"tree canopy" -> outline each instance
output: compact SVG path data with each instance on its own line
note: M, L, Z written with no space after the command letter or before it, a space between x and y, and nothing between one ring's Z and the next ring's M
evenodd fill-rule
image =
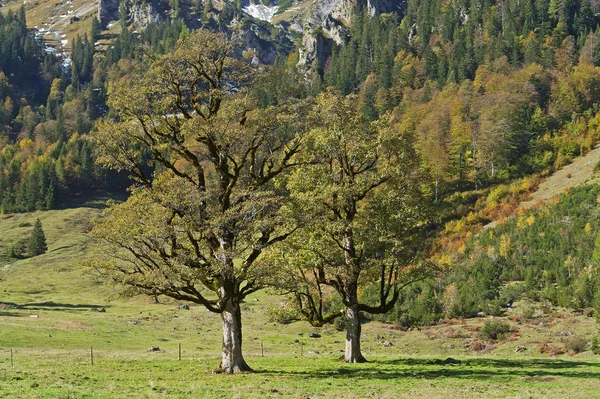
M112 205L94 227L94 235L112 250L114 258L92 261L93 268L108 278L129 287L129 293L160 294L197 303L222 316L223 325L223 351L220 369L226 373L250 370L243 358L240 302L249 294L262 288L266 271L260 265L261 255L266 248L287 238L297 227L281 213L282 199L280 190L272 181L293 166L302 141L304 103L293 103L274 109L254 109L248 94L249 88L258 71L242 59L233 58L237 43L221 34L199 30L188 39L180 41L172 54L156 58L135 80L121 83L109 97L109 103L117 118L103 122L94 134L100 162L108 167L128 171L137 183L126 202Z
M294 293L299 308L306 319L319 326L344 314L346 329L346 362L361 362L365 360L360 351L360 312L385 313L392 309L399 297L401 287L424 276L424 268L417 266L419 228L427 222L420 186L421 170L414 149L411 135L397 128L392 116L373 124L360 112L355 96L345 97L331 91L318 95L314 127L306 138L303 156L308 166L296 169L287 180L291 199L290 207L304 222L304 227L281 249L279 261L283 268L280 286ZM325 286L331 287L341 297L342 308L334 306L326 310ZM360 292L370 288L375 289L374 301L363 301Z

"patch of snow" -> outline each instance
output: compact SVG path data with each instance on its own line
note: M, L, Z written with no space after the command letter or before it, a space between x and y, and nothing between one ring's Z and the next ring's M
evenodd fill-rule
M66 46L68 43L68 39L64 39L66 40L61 40L61 44L64 46Z
M243 11L255 18L258 19L269 22L271 22L273 18L279 7L277 6L266 6L262 4L250 4L242 9Z
M65 55L64 55L63 59L62 66L64 70L68 70L71 67L72 63L72 59L69 57Z

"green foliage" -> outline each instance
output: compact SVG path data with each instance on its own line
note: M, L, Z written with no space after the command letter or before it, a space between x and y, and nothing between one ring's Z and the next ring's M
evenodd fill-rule
M36 42L33 36L28 29L25 17L25 10L22 6L18 12L8 11L5 16L0 12L0 53L0 70L5 76L9 77L9 83L28 92L30 89L39 100L42 96L46 88L47 81L42 80L42 76L40 76L40 66L44 59L44 56L41 48ZM2 90L0 90L0 101L3 101L7 93L2 96Z
M482 336L487 339L493 340L497 340L502 338L510 329L510 325L502 321L493 319L485 322L482 328Z
M123 286L126 294L163 295L200 304L223 317L224 333L222 371L231 373L250 370L241 354L241 303L246 296L262 288L271 273L262 261L263 251L287 238L298 227L283 212L283 196L274 180L285 175L294 165L305 131L304 125L306 104L295 102L282 107L259 110L250 102L247 95L257 72L247 61L234 57L238 44L224 34L200 30L178 41L175 52L151 60L148 70L138 70L135 79L122 81L110 95L109 104L118 118L102 121L93 137L99 151L98 162L110 169L127 171L137 183L127 201L110 206L94 227L93 234L105 245L106 252L89 261L89 266L105 279Z
M526 286L521 282L515 282L517 283L507 284L501 287L500 292L500 301L507 306L511 306L516 300L521 299L526 292Z
M600 215L596 201L600 193L600 185L592 185L580 187L560 196L560 200L554 205L538 210L531 210L475 237L467 242L465 251L460 261L462 265L454 269L447 277L446 286L456 283L458 287L458 297L452 316L471 316L478 311L500 304L504 306L509 305L523 294L534 300L547 300L556 305L579 309L595 306L599 299L597 294L600 281L597 271L597 232L600 228ZM502 284L516 280L520 283Z
M284 304L276 305L277 304L271 305L267 308L268 320L271 322L276 322L280 324L288 324L292 322L300 319L300 315L299 311L295 307L290 305L288 302Z
M599 355L600 353L600 348L599 339L598 335L594 335L592 338L590 345L590 349L595 355Z
M37 218L31 233L27 241L27 256L31 257L40 255L46 252L48 248L45 235L43 230L41 221Z
M523 317L525 319L530 319L532 318L534 314L536 309L534 305L532 304L525 304L522 306L521 313L521 317Z

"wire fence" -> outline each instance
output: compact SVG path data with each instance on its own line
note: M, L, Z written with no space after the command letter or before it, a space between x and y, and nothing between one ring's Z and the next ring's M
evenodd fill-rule
M31 348L0 348L0 365L15 367L26 364L62 363L67 362L94 366L104 361L125 360L130 361L141 360L195 360L211 358L217 360L221 357L220 347L216 347L212 350L202 350L191 348L187 348L181 343L171 343L160 347L152 346L146 349L132 350L112 349L103 347L98 348L91 345L85 348L65 349ZM312 341L299 340L285 350L279 345L263 342L253 343L244 350L244 356L248 358L265 357L286 357L343 356L344 349L332 350L328 348L322 349ZM439 351L423 353L418 349L407 344L402 345L388 346L381 343L363 343L362 348L363 355L378 357L437 357L466 357L477 356L477 354L468 349L451 345L439 345ZM530 357L533 353L526 351L517 355L521 357ZM497 355L488 353L484 356L495 356Z

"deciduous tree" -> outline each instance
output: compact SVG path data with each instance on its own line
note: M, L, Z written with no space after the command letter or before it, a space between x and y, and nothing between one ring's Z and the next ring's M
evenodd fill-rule
M257 110L252 108L247 93L255 73L245 61L233 58L235 43L223 35L201 30L179 43L174 53L157 59L134 81L121 84L110 96L109 103L119 120L101 123L95 136L100 162L111 168L128 171L137 181L128 201L108 208L93 230L96 237L107 246L111 258L90 260L91 267L110 280L126 285L130 294L162 295L203 305L210 311L221 315L223 330L222 360L219 370L228 374L251 370L242 356L242 325L240 304L246 296L262 288L267 271L260 266L262 252L273 244L285 240L297 227L292 223L287 223L281 211L281 196L273 180L295 165L294 158L300 148L302 128L302 104L291 104L277 109Z
M365 361L360 348L361 323L360 312L378 314L390 311L398 298L402 286L422 276L422 269L415 267L416 233L424 221L423 202L419 192L419 161L412 148L412 137L393 128L388 119L371 124L359 110L355 96L344 97L330 91L317 97L316 128L312 129L306 140L304 159L310 166L295 169L288 181L291 198L290 208L307 224L281 250L277 261L283 274L279 281L283 288L293 292L303 316L314 325L321 325L340 316L345 317L346 335L345 361L353 363ZM326 309L325 297L329 288L341 298L343 307ZM361 292L372 285L376 287L376 301L362 301Z

